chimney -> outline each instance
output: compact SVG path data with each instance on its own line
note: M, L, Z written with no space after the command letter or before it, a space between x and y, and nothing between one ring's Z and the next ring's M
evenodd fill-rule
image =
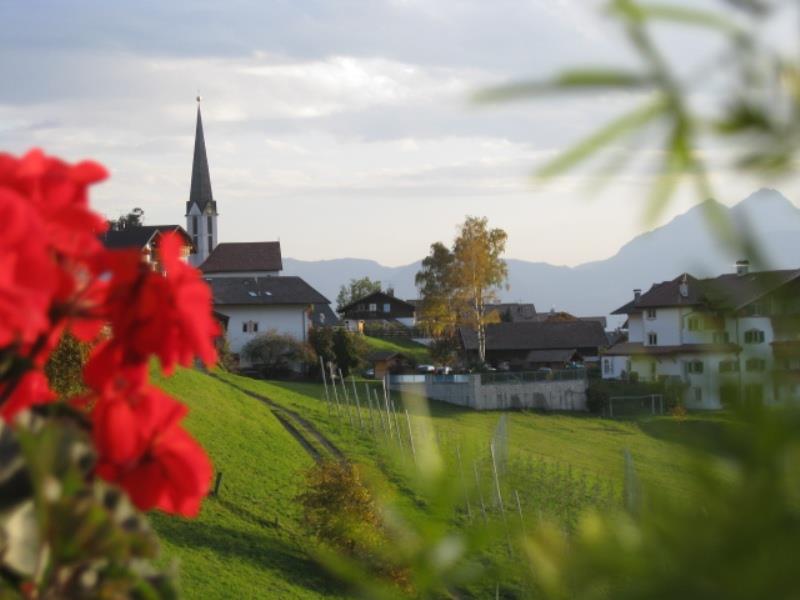
M688 298L689 294L689 288L688 277L686 273L684 273L682 280L679 286L679 293L682 298Z
M638 288L633 290L634 298L634 302L637 303L639 302L641 295L641 289Z
M390 286L390 287L387 288L385 293L389 296L393 297L395 296L395 292L394 288Z
M741 259L736 261L736 274L740 276L745 275L749 273L750 262L746 259Z

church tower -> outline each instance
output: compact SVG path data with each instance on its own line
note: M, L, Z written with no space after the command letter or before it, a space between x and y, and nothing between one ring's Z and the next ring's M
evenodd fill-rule
M218 232L217 221L218 216L216 202L213 198L200 109L201 98L198 96L197 118L189 200L186 204L187 231L191 235L195 251L189 258L190 264L197 267L202 264L217 245Z

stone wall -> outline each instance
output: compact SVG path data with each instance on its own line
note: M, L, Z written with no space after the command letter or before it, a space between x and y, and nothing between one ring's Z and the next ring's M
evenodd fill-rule
M390 389L403 393L412 393L436 400L480 410L536 409L545 410L586 411L587 407L586 391L588 386L587 379L532 381L526 382L491 383L483 384L479 375L460 375L447 379L431 376L392 377L389 381Z

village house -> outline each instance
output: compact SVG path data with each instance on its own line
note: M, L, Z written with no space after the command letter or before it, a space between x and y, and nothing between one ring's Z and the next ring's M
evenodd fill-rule
M576 320L568 321L518 322L506 322L486 325L486 362L492 366L514 370L544 368L563 368L573 363L598 363L600 350L606 345L606 333L599 322ZM477 334L472 328L461 327L459 331L459 338L463 349L472 360L477 360L478 343Z
M379 291L355 300L338 310L345 327L349 330L363 333L365 326L370 325L399 325L410 329L416 325L416 308L412 303L402 300L387 292Z
M212 192L200 107L198 98L197 121L189 201L186 205L187 228L196 252L190 256L191 263L199 267L212 292L214 309L220 321L225 323L225 333L231 351L237 355L247 343L259 335L272 331L289 335L299 341L307 341L309 328L315 323L330 320L329 300L300 278L280 275L283 268L281 247L278 241L218 243L218 216L217 205Z
M141 252L143 261L152 266L154 270L161 270L157 250L160 237L166 233L176 233L182 241L181 256L184 261L188 260L193 250L191 238L185 230L179 225L160 225L146 226L142 225L129 227L121 230L109 229L101 236L101 240L105 247L111 249L137 249Z
M750 272L748 261L738 261L736 272L709 279L698 279L685 273L670 281L655 284L645 293L634 289L634 298L613 313L628 316L628 340L614 345L603 353L603 378L637 378L645 382L669 378L686 385L685 402L690 409L719 409L728 402L742 399L746 402L769 403L797 401L800 397L800 340L797 327L800 316L800 270Z

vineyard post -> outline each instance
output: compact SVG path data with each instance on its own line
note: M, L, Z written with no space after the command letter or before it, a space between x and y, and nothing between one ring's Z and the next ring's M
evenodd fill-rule
M415 448L412 429L411 424L409 413L407 409L405 409L405 414L408 428L409 436L409 441L412 453L412 457L416 466L417 461Z
M397 409L394 400L390 400L391 414L393 414L395 431L397 435L397 438L401 453L404 452L404 445L397 415Z
M370 430L374 437L375 431L372 400L368 383L365 382L364 385L365 393L369 407Z
M341 418L341 408L335 381L335 374L332 363L329 363L330 373L329 373L331 381L333 392L334 397L336 405L337 416Z
M359 429L363 431L363 424L361 411L360 407L360 403L354 376L351 373L351 382L353 390L354 397L356 405L359 425Z
M388 441L388 436L387 431L380 400L377 390L372 389L372 392L374 397L375 403L376 408L378 413L378 417L383 435Z
M343 375L341 369L339 369L339 374L340 384L343 390L344 402L345 402L346 410L351 429L355 426L352 418L352 414L350 408L350 403L349 396Z
M321 374L324 387L325 398L327 403L328 415L331 416L331 401L328 389L325 372L324 360L322 356L320 356L320 360Z
M477 462L473 462L473 468L476 482L476 486L478 490L481 508L481 510L485 524L488 524L488 521L485 504L482 491L477 465Z
M383 381L382 379L383 389L384 403L386 412L388 432L390 441L393 437L392 428L392 421L390 409L389 399L389 395L386 383L386 377L385 375Z
M523 515L520 498L518 491L515 488L514 492L516 500L517 507L519 515L521 527L523 534L525 533L525 527Z
M456 445L456 453L459 466L459 470L465 499L468 516L471 524L473 520L473 518L469 498L468 490L464 473L463 464L461 455L460 450L460 445Z

